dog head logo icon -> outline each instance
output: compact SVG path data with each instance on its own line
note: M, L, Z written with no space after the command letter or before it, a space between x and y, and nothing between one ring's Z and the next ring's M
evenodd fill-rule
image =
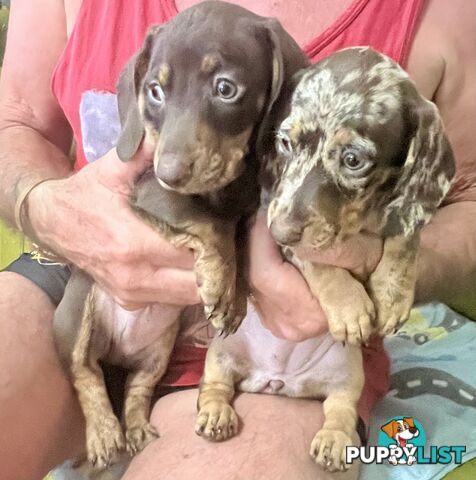
M417 425L413 417L404 417L400 418L394 418L382 426L381 430L387 438L387 446L396 452L398 448L405 453L399 456L395 455L390 455L389 460L393 465L402 464L412 465L417 461L414 454L415 448L421 444L421 442L416 443L417 437L419 437L422 431L422 427Z
M446 465L450 463L461 464L467 448L465 445L448 445L440 446L433 444L427 445L427 436L421 423L415 418L408 416L398 416L389 419L382 425L378 433L378 445L350 446L346 447L346 464L351 465L355 459L365 464L383 464L388 462L393 465L402 465L411 466L417 464L439 464Z

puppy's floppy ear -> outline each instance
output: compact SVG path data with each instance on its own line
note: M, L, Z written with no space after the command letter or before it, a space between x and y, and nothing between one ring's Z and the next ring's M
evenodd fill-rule
M393 438L397 432L398 422L394 420L392 420L386 424L381 427L381 430L385 433L391 438Z
M407 117L409 122L413 124L410 130L411 134L408 150L401 175L393 191L393 199L386 209L386 226L384 232L387 236L400 235L411 236L417 232L419 228L428 222L444 198L450 187L455 171L453 152L444 131L443 124L437 107L431 102L420 96L412 86L411 91L404 91L404 98L408 92Z
M403 417L403 421L407 423L411 428L415 427L413 418L409 417L405 417L404 419Z
M118 107L121 124L121 132L118 140L117 151L119 158L124 161L129 160L136 152L140 145L144 135L144 128L139 106L139 95L143 79L148 69L153 42L160 29L159 27L152 27L148 33L141 48L128 62L121 73L117 86L118 98Z
M262 154L273 140L272 130L276 125L280 119L284 118L285 114L283 105L290 97L292 93L291 80L293 75L299 70L308 66L310 62L291 36L286 32L278 21L274 19L266 19L263 23L266 40L270 46L271 54L271 84L269 90L268 99L264 108L264 112L257 137L257 153Z

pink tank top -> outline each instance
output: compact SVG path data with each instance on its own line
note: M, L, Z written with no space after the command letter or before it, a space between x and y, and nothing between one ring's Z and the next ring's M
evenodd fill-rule
M74 29L58 63L52 79L53 91L73 129L77 145L77 168L84 166L90 160L106 152L109 147L102 145L103 151L92 152L88 142L83 143L83 137L90 136L97 130L102 134L101 128L89 128L84 118L98 110L97 103L92 107L88 104L89 94L101 93L104 100L104 110L110 107L108 100L115 92L115 86L119 73L130 56L138 49L150 25L164 23L178 13L174 0L133 1L129 0L83 0L76 21ZM351 46L368 45L390 57L404 66L423 5L425 0L354 0L333 24L303 48L313 63L339 49ZM363 419L367 422L370 409L387 391L389 383L389 361L385 354L381 339L376 339L364 352L366 383L359 410ZM203 366L205 348L176 346L165 383L177 385L198 385ZM107 121L102 128L110 128Z
M89 91L114 92L119 73L128 59L139 47L150 25L164 23L178 13L174 0L133 1L129 0L83 0L76 21L74 29L53 75L52 84L53 90L72 127L77 143L77 168L81 168L87 162L83 147L79 107L83 93ZM313 62L339 49L351 46L368 45L387 55L404 66L415 29L424 0L353 0L351 4L332 25L305 46L304 50Z

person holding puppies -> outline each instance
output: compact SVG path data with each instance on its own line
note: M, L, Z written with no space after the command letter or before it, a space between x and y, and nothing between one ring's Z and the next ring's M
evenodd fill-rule
M80 114L81 96L86 91L114 91L117 75L129 56L137 49L149 24L162 23L196 1L126 2L60 1L50 0L42 3L42 29L38 28L38 11L24 1L13 5L1 87L0 132L0 215L63 258L87 271L124 307L133 309L152 302L192 305L199 302L191 252L174 249L134 215L127 207L127 196L137 176L151 163L151 153L141 149L132 161L123 165L113 149L85 167ZM261 15L277 17L314 61L341 47L367 43L405 65L421 93L438 104L455 154L457 169L453 188L431 224L424 228L418 268L416 301L440 300L471 317L476 317L473 291L476 274L476 221L476 174L472 122L476 107L470 87L476 68L472 47L475 42L474 5L458 0L458 8L441 0L410 0L382 9L375 0L324 2L307 1L294 3L235 1ZM60 295L63 270L45 275L46 265L32 276L30 263L23 274L18 266L0 274L1 364L0 417L5 435L0 440L2 478L26 479L39 478L55 465L83 451L83 424L76 401L59 365L52 342L51 323L55 299ZM327 478L307 457L307 444L317 428L306 420L323 418L321 404L267 396L243 395L236 403L237 410L246 420L247 427L237 438L222 445L205 445L193 432L196 390L169 394L157 402L151 419L161 419L157 426L163 438L136 458L125 478L143 478L161 471L161 478L187 479L205 471L210 480L239 474L241 478L297 478ZM327 330L326 318L298 272L282 258L268 232L264 217L260 214L250 231L249 282L263 323L275 336L300 341ZM361 237L314 260L342 267L362 276L369 276L379 262L383 247L377 239ZM385 388L385 356L374 351L372 370L380 370L382 381L373 375L374 392L364 400L370 405ZM197 383L200 354L191 348L181 374L189 377L188 384ZM71 143L71 125L78 141L78 157L74 176L68 154ZM52 71L55 97L49 90Z

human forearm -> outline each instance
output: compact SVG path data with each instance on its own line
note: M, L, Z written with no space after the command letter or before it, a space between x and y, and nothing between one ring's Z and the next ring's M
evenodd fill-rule
M431 223L423 229L419 263L419 268L416 295L416 301L420 303L435 300L443 302L471 318L476 319L476 202L467 201L452 204L441 208L434 217Z
M1 173L0 180L0 216L14 226L14 210L17 199L21 192L31 184L49 178L61 178L67 176L72 170L71 162L67 155L33 128L22 125L10 125L0 129L0 169Z
M14 220L14 206L19 194L32 182L48 178L64 177L72 170L68 155L72 137L70 127L60 106L51 89L52 74L67 41L67 29L65 13L65 3L61 0L46 0L42 5L42 28L38 28L38 12L32 6L32 2L13 2L10 10L8 35L0 82L0 216L10 223Z

